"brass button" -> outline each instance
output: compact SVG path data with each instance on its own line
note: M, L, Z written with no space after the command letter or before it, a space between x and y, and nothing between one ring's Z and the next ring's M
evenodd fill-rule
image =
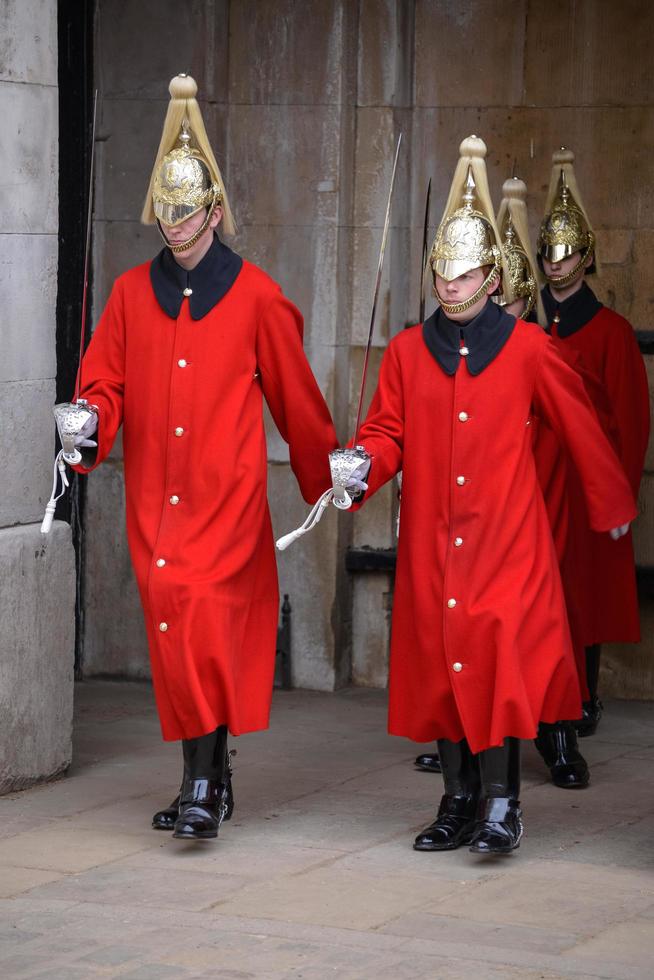
M556 324L560 323L560 316L557 314L555 314L553 318L553 322Z
M463 543L463 539L460 537L456 537L454 540L454 546L458 548L459 547L461 547Z
M457 605L457 600L454 598L450 598L447 602L447 604L448 608L452 609L453 608Z
M463 668L461 663L459 662L454 662L452 666L454 671L456 672L460 672Z
M157 567L162 568L166 565L166 560L162 558L158 558L156 562Z
M177 437L181 437L184 433L184 429L181 427L176 427L174 431L175 436Z
M465 484L465 477L461 475L456 477L456 481L457 485L462 486Z
M178 504L180 500L179 496L175 495L172 495L169 499L170 504L174 506Z
M190 297L192 295L193 291L190 287L186 287L183 291L183 295L186 297Z
M159 630L162 632L166 632L168 629L168 624L165 622L161 622L159 625Z
M179 359L177 363L180 368L184 368L188 365L186 360L182 358L183 359Z
M459 413L458 418L460 422L466 422L469 418L468 414L464 411L463 411Z

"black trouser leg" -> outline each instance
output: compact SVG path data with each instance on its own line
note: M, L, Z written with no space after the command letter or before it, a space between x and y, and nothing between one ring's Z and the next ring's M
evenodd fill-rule
M520 783L520 740L508 736L501 747L492 747L478 754L482 797L479 804L478 821L473 835L470 849L476 853L489 854L507 853L518 847L523 831L521 810L519 805Z
M216 837L227 808L225 783L227 730L226 726L221 726L213 732L195 739L183 740L182 745L186 773L180 797L179 814L174 827L173 837L187 839L207 839Z
M443 777L445 791L449 796L472 797L478 797L480 780L478 763L476 758L471 751L465 739L457 743L446 740L438 740L437 744Z
M598 688L601 654L601 644L596 644L585 647L586 676L589 693L589 700L584 701L582 707L582 717L574 723L577 734L581 737L593 735L598 727L602 714L603 706L598 696Z
M601 655L601 647L600 643L585 647L587 685L589 690L590 700L597 698L599 676Z
M445 790L435 820L415 838L414 849L434 851L455 849L470 840L474 824L474 819L479 793L479 773L477 759L471 752L467 741L453 742L446 740L439 740L437 744L441 763Z
M502 798L519 799L520 791L520 742L518 738L507 737L502 746L489 748L478 754L482 791L482 795L486 798Z

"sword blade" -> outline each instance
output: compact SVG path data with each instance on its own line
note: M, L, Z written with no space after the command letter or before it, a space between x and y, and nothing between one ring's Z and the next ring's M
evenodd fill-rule
M428 245L428 230L430 206L431 188L431 177L428 183L426 198L423 232L422 257L420 279L419 319L419 323L424 323L425 305L425 276L427 263Z
M88 286L89 264L92 222L93 194L95 151L96 121L98 92L97 88L94 95L92 129L91 150L89 173L89 183L87 216L84 263L81 325L79 359L74 398L75 401L79 400L81 385L82 361L84 352Z
M358 402L355 430L354 445L357 444L367 373L377 305L381 280L382 271L390 221L391 207L399 154L402 138L401 132L398 138L392 172L388 197L377 271L369 329Z

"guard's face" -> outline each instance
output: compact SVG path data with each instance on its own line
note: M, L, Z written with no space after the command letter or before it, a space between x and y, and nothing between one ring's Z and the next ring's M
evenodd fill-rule
M206 217L206 207L200 210L184 221L176 225L168 225L163 222L160 222L163 232L167 240L171 244L178 244L188 240L195 234L202 225Z
M503 310L519 319L522 316L526 307L526 301L523 297L519 297L511 303L505 305Z
M549 260L543 256L541 259L544 272L547 278L554 277L564 277L573 270L575 266L579 263L581 256L581 251L576 252L558 261L554 262ZM590 255L584 265L570 283L566 283L566 290L583 279L585 270L592 262L592 255Z
M488 273L488 267L471 270L454 279L449 281L437 275L435 284L437 293L449 304L456 304L465 302L481 287ZM446 313L447 318L457 322L467 322L473 319L485 306L488 296L497 289L500 280L494 280L489 286L486 292L475 304L461 313Z

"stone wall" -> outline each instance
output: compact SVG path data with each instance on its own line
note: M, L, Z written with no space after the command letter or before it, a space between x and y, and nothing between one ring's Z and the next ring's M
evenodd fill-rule
M58 172L57 5L55 0L7 0L0 8L0 111L3 121L3 179L0 183L0 281L3 299L3 356L0 362L0 456L3 462L3 488L0 503L0 580L3 586L0 607L0 793L61 773L70 764L74 657L74 560L69 526L58 521L47 540L40 534L40 524L51 487L54 434L51 410L55 397L55 311L57 282Z
M374 340L370 394L382 350L390 336L418 317L418 290L424 199L428 178L433 178L431 232L440 218L461 139L473 131L487 140L490 183L496 199L514 166L529 186L532 226L536 230L548 183L552 150L564 143L576 150L579 181L596 228L605 269L596 291L642 329L651 328L654 193L649 175L654 129L647 43L654 27L654 9L635 0L616 6L607 0L550 6L523 0L253 0L198 2L99 0L96 62L102 99L95 238L95 302L98 315L115 274L158 250L156 234L137 223L167 101L167 82L178 70L190 71L198 81L208 127L240 226L234 248L269 271L306 315L306 348L343 439L351 432L394 145L401 129L404 143ZM296 684L326 689L349 680L378 687L385 684L391 581L385 574L347 575L343 558L348 545L390 547L394 542L394 490L389 486L357 516L328 514L319 528L279 559L281 584L292 600ZM121 451L116 447L112 462L91 477L89 493L86 672L148 675L142 624L124 543ZM294 527L306 512L289 472L285 446L270 432L270 497L276 533ZM641 664L638 686L620 693L654 695L650 641L640 651L612 650L613 675L624 678L626 658ZM639 556L654 565L654 541L644 518L637 529ZM650 507L650 473L644 483L643 509ZM112 576L94 575L93 569L111 567Z

